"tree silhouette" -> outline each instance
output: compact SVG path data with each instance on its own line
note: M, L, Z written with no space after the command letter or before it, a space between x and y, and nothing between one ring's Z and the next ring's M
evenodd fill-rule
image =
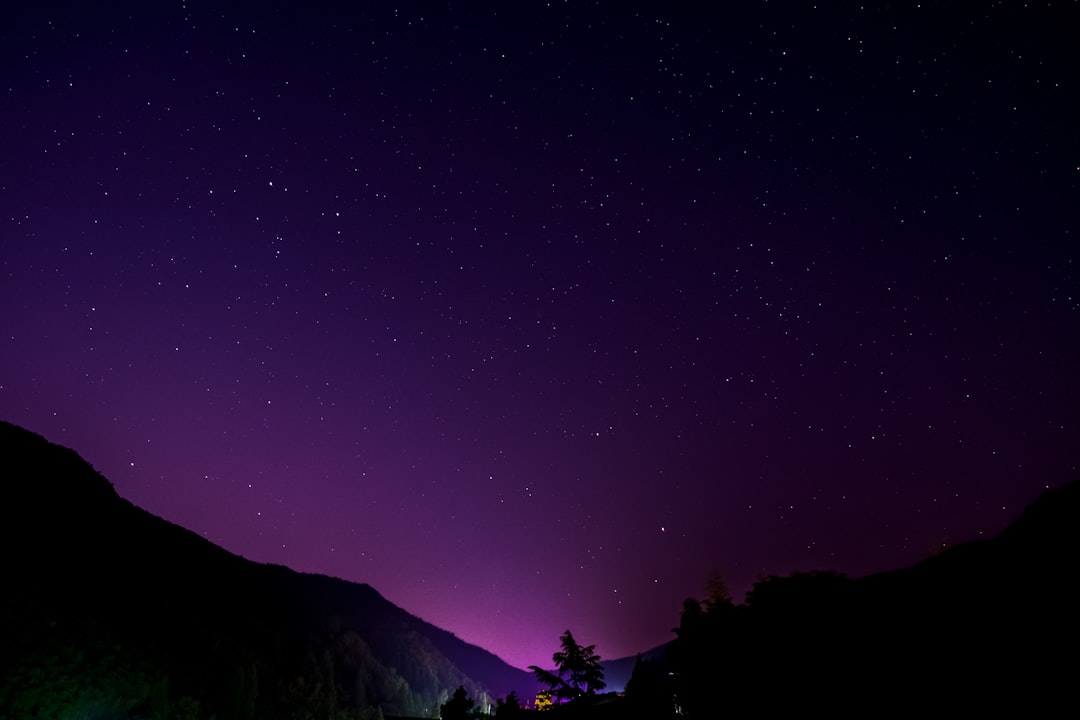
M443 720L473 720L478 714L475 709L473 700L467 696L466 689L462 686L459 687L448 701L440 706L440 715Z
M522 707L515 691L511 691L504 700L498 699L496 705L494 716L501 720L511 720L522 717L526 711Z
M606 687L599 655L595 653L595 645L582 646L577 643L568 629L560 638L562 650L553 653L553 660L557 669L555 673L534 665L530 667L540 682L550 687L556 697L562 701L573 700L586 695L592 695Z
M719 607L732 605L733 603L727 584L718 570L713 569L709 575L706 585L706 596L703 602L705 609L710 610Z
M745 604L749 607L770 612L782 609L790 613L800 613L819 612L828 608L834 608L843 595L850 587L850 581L846 575L833 571L814 570L809 572L801 572L797 571L786 577L772 576L759 580L747 594Z

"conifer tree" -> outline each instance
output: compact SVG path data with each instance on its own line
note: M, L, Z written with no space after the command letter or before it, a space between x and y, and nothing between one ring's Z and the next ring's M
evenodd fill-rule
M588 695L592 695L606 687L599 655L595 651L595 645L582 646L577 643L568 629L561 637L561 650L552 654L556 669L554 673L536 666L529 666L539 681L549 686L557 698L563 701L573 700Z

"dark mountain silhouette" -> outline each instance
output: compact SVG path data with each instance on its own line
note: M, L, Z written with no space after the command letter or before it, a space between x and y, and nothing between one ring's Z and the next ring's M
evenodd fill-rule
M657 692L674 693L688 717L715 717L721 710L742 713L819 707L834 715L893 715L911 712L935 716L1022 713L1026 716L1056 715L1075 705L1073 688L1080 665L1076 653L1080 632L1080 483L1074 482L1044 494L996 538L959 545L911 567L857 579L819 571L765 579L754 586L743 605L687 606L671 651L671 668L678 682Z
M529 698L538 687L531 673L511 667L497 657L415 617L386 600L369 586L247 561L120 498L109 482L74 452L9 423L0 423L0 460L4 469L0 522L4 588L0 602L0 717L371 718L387 715L438 717L439 707L459 685L474 697L492 702L512 691Z
M3 588L0 596L0 718L143 718L166 719L335 718L365 720L389 716L435 716L457 687L479 702L515 691L526 700L538 689L533 676L403 611L366 585L246 561L125 501L78 455L8 423L0 423L0 461L4 470L0 506ZM1080 635L1080 482L1045 493L1005 530L991 539L959 545L913 566L858 579L820 570L757 582L741 606L722 599L687 603L674 641L647 658L609 662L609 683L616 687L627 665L633 668L625 698L602 696L582 705L554 708L552 718L634 718L689 718L814 711L835 716L1022 714L1026 716L1073 715Z

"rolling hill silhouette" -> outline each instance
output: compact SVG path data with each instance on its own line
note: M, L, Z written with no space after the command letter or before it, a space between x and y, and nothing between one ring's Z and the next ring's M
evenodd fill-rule
M525 699L538 689L533 676L393 605L369 586L248 561L127 502L77 454L9 423L0 423L0 459L4 468L0 521L4 590L0 595L0 718L148 718L176 720L273 718L370 720L394 716L438 717L440 706L459 684L481 702L515 691ZM610 698L595 706L556 708L552 717L655 718L691 718L819 710L835 716L1018 714L1074 715L1080 596L1080 482L1045 493L997 537L954 547L910 567L855 579L819 571L764 579L741 603L688 604L674 641L645 658L622 699ZM624 660L605 663L618 685L636 663Z
M369 586L245 560L178 526L143 511L120 497L109 482L74 452L9 423L0 423L0 451L5 470L0 518L0 541L4 550L3 643L0 652L0 717L66 717L76 709L88 717L319 717L438 716L439 706L461 684L473 697L493 700L513 690L525 698L536 691L534 676L394 606Z
M959 545L908 568L852 579L835 573L815 571L765 579L754 586L743 605L723 604L684 614L671 654L685 712L692 717L706 717L718 707L738 713L799 711L815 706L835 716L896 716L909 713L934 716L1014 713L1037 717L1074 713L1080 627L1080 483L1074 482L1041 495L1017 520L994 538Z

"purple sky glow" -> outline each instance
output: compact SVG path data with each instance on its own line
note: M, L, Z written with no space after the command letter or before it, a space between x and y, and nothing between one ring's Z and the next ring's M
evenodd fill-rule
M216 3L18 3L0 27L0 416L80 452L132 502L250 559L371 584L391 601L518 666L548 663L565 628L612 659L670 641L683 598L702 595L710 571L721 572L738 598L761 575L824 568L860 575L910 564L948 545L995 533L1043 490L1076 478L1080 449L1080 328L1077 237L1080 230L1077 4L831 3L778 2Z

